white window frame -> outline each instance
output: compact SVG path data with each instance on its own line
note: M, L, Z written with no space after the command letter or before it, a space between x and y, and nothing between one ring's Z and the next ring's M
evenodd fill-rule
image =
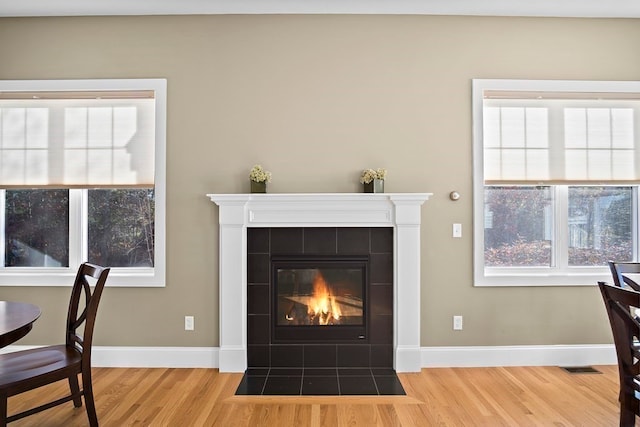
M611 276L608 267L513 267L487 268L484 264L484 195L483 130L483 93L488 90L534 91L559 92L640 92L640 82L604 81L529 80L489 79L473 79L472 84L473 143L473 191L474 195L473 210L473 219L474 229L473 256L474 286L595 286L598 281L609 281ZM567 220L567 200L566 196L568 185L542 184L550 185L556 202L554 202L554 249L566 247L568 237ZM638 247L640 240L638 228L638 217L639 207L638 186L621 183L620 186L629 186L633 187L632 212L632 227L634 260L638 258Z
M142 268L120 267L112 267L106 286L121 287L164 287L166 280L166 119L167 85L166 79L92 79L82 80L0 80L0 91L100 91L153 90L155 94L155 174L154 186L155 204L154 266ZM81 243L87 239L88 222L87 190L79 189L70 189L69 244L69 267L56 268L40 267L0 267L0 286L71 286L79 264L87 259L86 244ZM0 224L4 230L4 208L0 211ZM4 207L4 189L1 194Z

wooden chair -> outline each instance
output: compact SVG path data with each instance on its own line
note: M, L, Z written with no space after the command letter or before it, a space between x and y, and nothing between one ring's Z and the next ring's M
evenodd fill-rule
M612 330L618 363L620 393L619 391L620 411L620 427L635 426L635 416L640 414L640 349L637 342L640 337L640 322L635 313L636 309L640 308L640 292L631 289L598 282L599 287L602 294Z
M612 274L615 285L619 287L624 287L625 284L635 290L640 292L640 285L628 275L636 274L640 276L640 263L634 262L617 262L609 261L608 263Z
M54 345L0 355L0 426L4 426L8 423L72 400L75 407L81 407L83 394L90 426L98 426L93 394L91 376L91 350L94 327L99 301L110 269L86 263L79 267L72 290L68 312L66 330L66 343L62 345ZM7 398L60 380L69 380L70 395L11 416L7 416ZM82 389L80 389L78 378L79 373L82 377Z

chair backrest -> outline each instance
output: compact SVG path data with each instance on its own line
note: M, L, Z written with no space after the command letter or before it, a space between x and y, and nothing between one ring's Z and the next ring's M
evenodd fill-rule
M613 335L618 362L618 367L620 379L620 402L626 402L628 408L635 399L635 393L640 391L640 386L638 382L640 350L637 343L640 336L640 323L636 315L636 309L640 309L640 292L627 288L615 286L602 282L598 282L608 315Z
M637 275L640 279L640 263L634 262L617 262L609 261L608 263L612 274L615 285L619 287L624 287L625 284L635 290L640 292L640 285L628 275Z
M97 311L100 300L110 269L92 264L88 263L82 263L79 268L74 283L71 296L67 318L66 345L73 346L82 352L83 356L83 364L90 362L93 333Z

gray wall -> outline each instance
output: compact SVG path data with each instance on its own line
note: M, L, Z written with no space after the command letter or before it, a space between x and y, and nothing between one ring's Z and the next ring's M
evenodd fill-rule
M96 345L147 346L218 346L218 257L217 209L204 194L248 192L248 169L259 162L274 174L269 192L359 192L358 171L368 167L387 167L386 192L433 192L435 196L422 207L422 346L610 343L611 338L598 291L594 286L567 288L474 288L472 282L472 185L471 78L634 80L640 75L640 20L399 16L240 16L0 18L0 79L113 78L163 77L168 79L167 287L162 289L110 288L105 293L96 331ZM31 301L41 306L44 314L21 344L44 344L61 340L68 288L0 288L0 299ZM465 315L464 331L452 331L451 319L454 314ZM451 223L463 223L463 239L451 239ZM184 315L195 315L195 332L184 332ZM462 199L454 204L447 197L451 190L461 191Z

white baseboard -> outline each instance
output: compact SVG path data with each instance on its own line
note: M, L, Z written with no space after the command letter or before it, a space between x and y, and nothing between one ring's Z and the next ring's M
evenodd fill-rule
M116 347L94 346L92 354L92 365L96 367L154 367L177 368L218 368L219 364L219 349L216 347Z
M617 364L615 349L611 343L601 345L561 345L515 346L426 347L420 348L422 368L439 367L485 367L508 366L570 366L613 365ZM219 347L125 347L93 346L92 363L94 367L132 367L197 368L219 368ZM10 346L1 350L0 353L28 349L36 346Z
M134 347L124 346L120 347L104 346L94 346L92 350L92 367L153 368L219 368L219 349L215 347ZM0 350L0 354L35 348L40 346L28 346L12 345Z
M483 346L461 347L422 347L422 367L484 367L507 366L580 366L617 364L617 361L614 344L604 345L551 345L529 346Z

